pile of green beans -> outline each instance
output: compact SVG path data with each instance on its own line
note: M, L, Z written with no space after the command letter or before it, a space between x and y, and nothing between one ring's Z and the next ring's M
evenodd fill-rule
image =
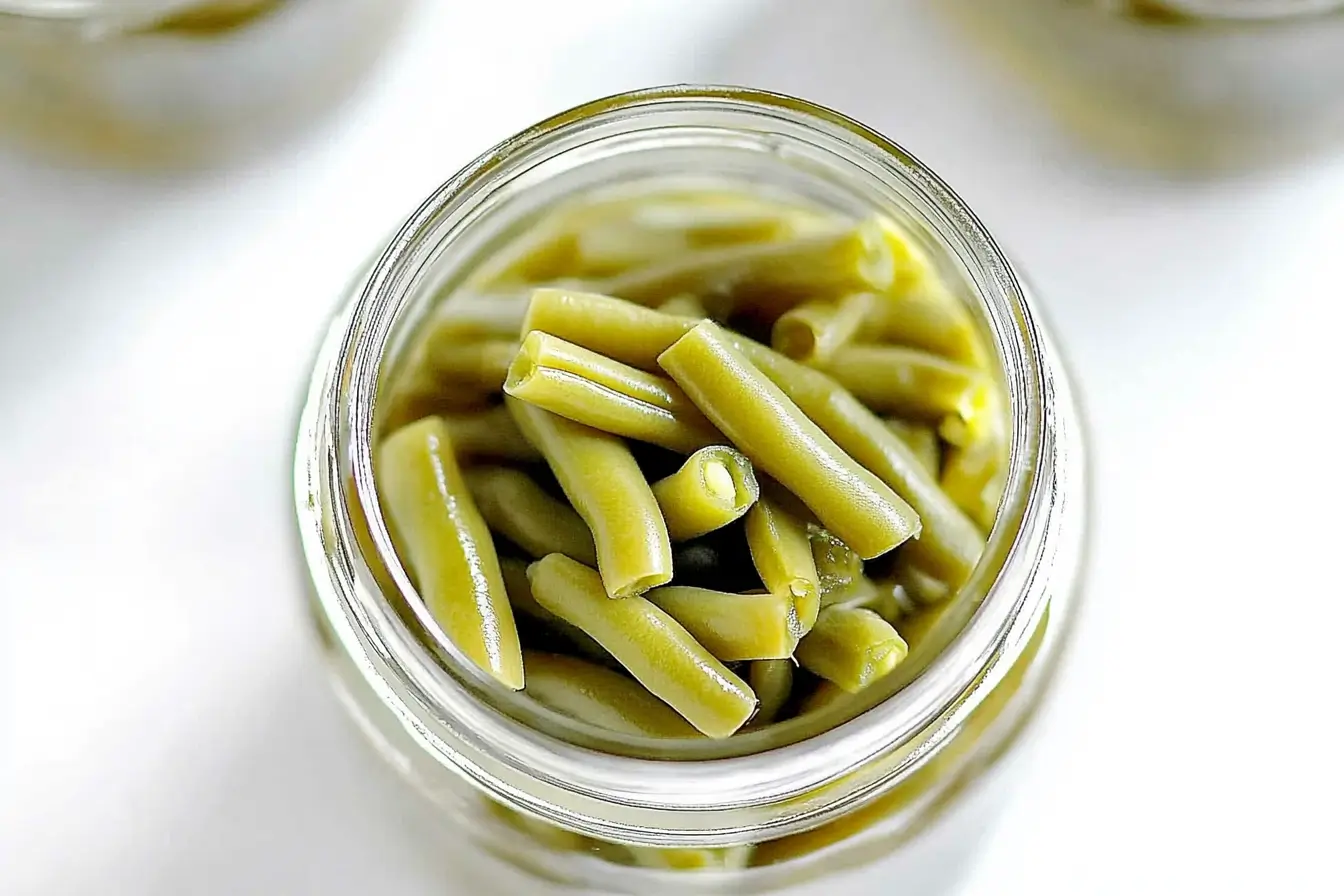
M483 672L557 714L620 735L661 738L724 738L824 708L873 685L907 657L906 626L959 591L980 557L1002 493L1007 451L1002 390L979 330L926 253L895 222L878 217L855 221L809 206L733 192L672 190L573 205L552 214L483 264L425 323L399 376L380 398L381 434L374 464L381 504L402 563L444 634Z

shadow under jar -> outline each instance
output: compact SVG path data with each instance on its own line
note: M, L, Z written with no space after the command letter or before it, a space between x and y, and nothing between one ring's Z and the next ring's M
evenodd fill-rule
M952 0L937 6L976 39L976 43L1034 87L1060 120L1091 144L1119 160L1164 169L1199 172L1286 162L1337 144L1344 135L1344 4L1337 0L1014 0L1007 2Z
M1045 692L1070 629L1084 556L1087 497L1080 421L1061 362L1031 303L1026 286L975 216L931 171L886 138L839 114L797 99L745 89L689 86L653 89L600 100L556 116L496 146L432 194L352 285L318 353L298 436L295 488L303 555L311 578L314 611L341 698L384 757L425 797L449 832L447 846L495 892L531 892L543 882L597 892L653 894L808 892L808 887L871 879L876 893L899 881L912 893L939 893L954 880L1006 781L1003 762ZM969 310L994 358L1008 411L1007 466L1003 493L980 563L958 594L924 617L907 662L835 710L717 740L618 738L545 709L485 675L440 632L398 561L378 498L372 458L390 394L422 326L439 304L553 208L605 191L670 185L791 198L854 218L877 214L897 221L937 266L941 279Z
M0 138L26 149L79 161L135 167L193 164L223 160L283 136L336 103L387 44L410 0L0 0Z

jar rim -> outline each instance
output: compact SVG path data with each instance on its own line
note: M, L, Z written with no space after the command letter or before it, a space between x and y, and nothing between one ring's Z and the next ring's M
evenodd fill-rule
M336 324L338 387L325 396L333 437L326 455L339 466L348 457L357 503L377 508L372 466L373 407L379 373L396 316L415 277L426 265L428 237L447 215L469 206L473 192L508 174L510 163L594 122L701 106L804 125L918 192L941 237L953 232L976 261L974 288L987 310L1007 380L1012 428L1009 472L999 518L976 575L998 565L984 585L984 598L954 640L908 685L868 711L822 734L755 755L671 762L598 753L531 729L481 704L459 682L431 699L406 663L424 659L397 655L408 645L380 642L369 629L352 632L378 688L419 741L487 792L518 808L594 837L662 845L736 843L806 829L835 816L916 766L950 737L1016 657L1044 609L1045 595L1031 587L1045 541L1036 522L1050 513L1052 481L1050 468L1053 407L1042 374L1040 337L1022 282L985 227L940 178L897 144L846 116L795 97L738 87L675 85L615 95L564 111L498 144L446 181L412 214L374 265L346 321ZM353 545L342 500L333 509L351 568L344 575L372 583ZM370 514L370 533L381 557L395 557L385 524ZM307 469L298 472L300 510L311 496ZM403 592L413 592L403 570L392 569ZM343 475L327 484L340 495L345 491ZM345 600L346 613L361 618L361 611Z

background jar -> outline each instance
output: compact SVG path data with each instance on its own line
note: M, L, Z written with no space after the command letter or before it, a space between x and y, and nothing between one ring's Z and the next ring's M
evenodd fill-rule
M1217 169L1290 160L1344 139L1344 4L1337 0L1015 0L1011 1L951 0L937 5L992 59L1009 68L1037 91L1065 125L1104 151L1124 161L1176 169Z
M0 0L0 138L45 155L53 152L76 160L150 166L218 160L289 130L330 105L348 89L388 41L409 0L71 0Z
M506 141L460 172L425 201L351 287L318 353L296 448L296 498L303 555L312 581L313 609L339 693L379 751L437 810L458 850L502 893L545 879L609 893L781 892L849 874L910 882L913 892L935 892L981 825L996 776L988 772L1016 741L1052 676L1070 627L1083 557L1086 502L1080 423L1059 357L1038 318L1023 282L975 216L932 172L887 139L829 110L793 98L740 89L677 86L621 95L565 112ZM578 731L487 680L438 633L397 563L375 498L371 454L381 391L395 376L409 336L437 302L496 249L557 203L612 186L692 183L793 195L856 216L880 211L904 221L975 315L998 355L1013 422L1007 489L983 560L960 598L939 617L902 667L867 697L868 711L826 733L753 754L751 735L678 747L662 741L645 757L605 752L600 737Z

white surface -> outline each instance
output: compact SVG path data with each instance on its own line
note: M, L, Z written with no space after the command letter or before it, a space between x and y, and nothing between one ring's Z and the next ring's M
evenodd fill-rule
M1343 322L1344 158L1288 173L1210 184L1172 184L1097 168L917 14L905 19L897 2L432 3L388 66L347 111L302 143L218 175L159 180L80 173L0 159L0 819L0 892L7 894L445 894L455 890L414 848L395 811L375 798L359 752L324 685L300 610L288 504L292 417L315 335L344 279L397 217L478 150L549 112L599 93L670 80L733 80L805 95L876 125L930 163L968 199L1036 281L1091 413L1097 510L1091 587L1077 646L1016 798L967 876L966 896L1337 892L1340 775L1333 729L1341 623L1340 327Z

